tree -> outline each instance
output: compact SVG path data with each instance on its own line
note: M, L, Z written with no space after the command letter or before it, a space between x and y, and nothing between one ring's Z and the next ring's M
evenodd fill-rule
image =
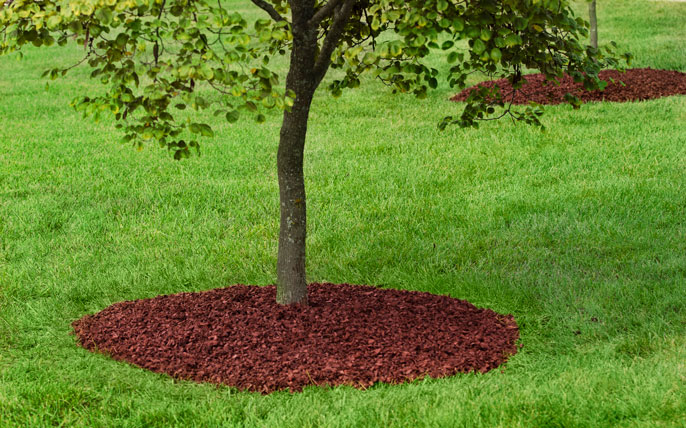
M598 32L597 25L596 4L596 0L592 0L589 4L590 33L590 40L591 46L597 49L598 47Z
M152 140L173 151L176 159L188 156L191 149L199 150L198 137L214 135L209 124L181 118L183 109L203 110L210 108L232 123L241 115L252 114L259 123L265 121L264 109L277 108L284 110L277 160L280 201L280 226L277 269L277 301L282 304L307 303L305 268L306 200L303 172L303 155L310 107L314 94L331 67L342 71L326 85L333 96L361 84L360 76L366 73L384 82L393 92L411 93L422 99L429 89L437 88L441 73L452 87L464 88L467 75L477 71L510 78L516 88L521 87L522 68L538 69L553 81L567 72L591 90L599 87L598 71L604 66L619 66L615 57L584 49L578 38L586 35L585 22L575 16L565 0L250 0L266 14L250 24L235 9L236 0L9 0L0 11L1 54L16 51L28 43L38 46L63 45L74 40L85 48L84 61L92 68L91 77L110 87L106 95L76 99L72 104L86 115L98 116L105 111L111 112L124 132L124 140L138 146ZM473 126L496 112L529 123L539 124L540 107L532 106L514 111L506 96L497 90L480 90L472 95L460 115L443 117L438 126ZM274 56L291 55L284 88L279 87L283 77L270 66ZM426 64L431 52L441 52L453 66L442 72ZM68 69L53 68L45 72L51 79L65 74Z

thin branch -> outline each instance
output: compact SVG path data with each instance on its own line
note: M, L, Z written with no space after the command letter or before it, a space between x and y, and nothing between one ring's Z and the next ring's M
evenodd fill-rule
M280 21L284 21L284 19L276 10L271 4L264 0L251 0L253 4L254 4L268 13L273 20L278 22Z
M330 27L314 66L314 73L318 83L324 77L331 61L331 56L338 43L348 21L352 13L352 9L357 0L344 0L343 6L338 7L333 17L333 22Z
M309 21L308 24L311 28L316 27L324 19L328 17L333 13L335 8L345 0L330 0L316 12Z
M76 63L66 68L62 69L60 69L60 71L63 75L67 73L70 70L77 67L89 59L90 55L94 52L91 45L90 49L82 59Z
M161 38L160 37L159 28L159 24L156 28L156 35L157 39L155 40L155 44L153 52L154 54L154 59L155 67L157 67L159 58L159 46ZM159 13L157 17L158 22L159 21L164 11L165 6L166 4L166 0L163 0L162 4L161 4ZM156 76L154 80L157 80Z
M370 34L371 39L372 37L372 50L376 50L376 39L374 35L374 31L372 28L370 19L367 13L366 7L362 10L364 11L365 20L369 28Z

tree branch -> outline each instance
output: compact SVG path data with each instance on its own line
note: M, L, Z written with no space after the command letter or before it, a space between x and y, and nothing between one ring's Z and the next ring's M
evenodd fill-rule
M285 20L274 8L271 4L264 0L251 0L253 4L254 4L268 13L273 20L279 22Z
M333 16L333 21L325 38L314 66L314 74L318 84L326 73L331 61L331 55L336 47L347 23L352 13L352 9L357 0L343 0L342 6L337 7ZM338 0L329 0L333 2Z
M311 28L315 27L324 19L331 15L334 11L334 9L344 0L330 0L316 12L309 21L308 23Z

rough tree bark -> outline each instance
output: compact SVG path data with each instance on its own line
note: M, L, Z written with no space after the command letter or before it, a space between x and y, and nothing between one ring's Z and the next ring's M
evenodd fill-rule
M306 258L306 200L303 169L303 158L309 112L314 93L325 75L331 63L331 55L338 43L357 0L331 0L315 12L315 0L291 0L293 44L289 69L286 82L286 89L295 92L296 98L290 112L285 112L281 130L277 161L278 177L280 193L280 226L277 268L277 302L284 305L293 304L308 304L305 264ZM330 15L333 20L320 47L318 41L318 33L319 23Z
M590 40L591 46L597 49L598 47L598 32L597 25L596 4L596 0L594 0L589 3L590 31Z
M318 48L317 35L307 24L309 18L302 9L293 7L293 47L290 66L286 82L286 88L295 92L296 98L290 112L286 111L283 120L277 157L277 165L280 196L280 226L277 267L277 302L281 304L307 304L307 288L305 272L306 212L306 199L303 168L303 157L310 106L317 84L314 68Z

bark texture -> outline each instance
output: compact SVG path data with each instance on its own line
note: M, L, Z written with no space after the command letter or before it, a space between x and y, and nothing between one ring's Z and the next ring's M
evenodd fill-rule
M590 40L591 46L597 49L598 47L598 32L597 25L596 4L596 0L591 1L589 4L590 32Z
M277 268L277 302L281 304L307 304L307 288L305 272L306 250L306 199L303 168L303 157L310 106L317 84L313 69L317 53L317 34L308 27L307 22L311 17L306 12L307 7L298 8L294 3L293 8L293 49L291 55L291 61L286 83L286 88L295 92L296 98L290 112L285 112L281 129L277 160L278 176L280 196L280 226Z
M303 157L310 107L315 92L330 66L332 53L339 42L345 26L351 15L354 6L357 0L332 0L324 6L316 10L314 0L291 0L293 45L289 70L285 86L297 95L290 112L285 112L281 132L277 158L280 195L280 226L277 271L277 302L284 305L295 304L308 305L305 264L306 260L306 199L303 169ZM318 30L320 22L327 17L331 17L331 23L320 47L318 39ZM258 3L262 0L252 0Z

